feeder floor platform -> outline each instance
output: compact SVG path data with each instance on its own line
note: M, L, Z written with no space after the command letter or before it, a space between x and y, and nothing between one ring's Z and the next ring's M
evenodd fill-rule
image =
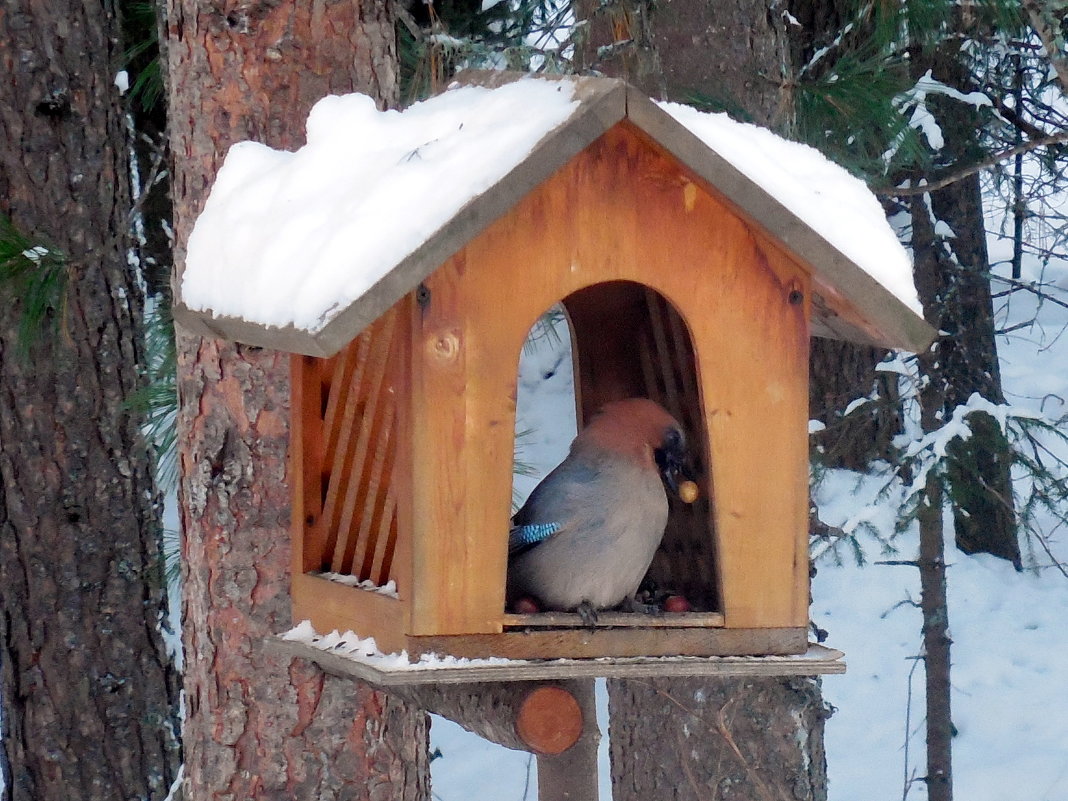
M339 647L321 647L301 641L283 639L279 636L271 638L268 645L278 653L315 662L326 672L334 675L359 679L382 687L428 684L447 684L547 680L605 677L611 678L711 676L804 676L845 673L846 668L841 651L811 643L806 653L793 656L730 657L642 657L599 659L510 660L500 659L460 659L446 657L409 664L396 657L347 653Z

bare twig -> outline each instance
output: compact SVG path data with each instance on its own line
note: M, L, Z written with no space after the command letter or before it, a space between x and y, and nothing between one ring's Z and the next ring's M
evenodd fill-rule
M416 41L423 41L423 33L413 16L401 2L393 2L393 9L397 19L401 22Z
M880 197L903 197L921 195L944 188L948 186L1020 153L1025 153L1046 146L1068 142L1068 130L1036 139L1032 139L1020 145L998 152L981 161L936 180L917 186L873 189L874 194Z
M820 519L816 507L811 507L809 517L809 535L824 538L844 538L849 536L842 528L828 524Z
M1032 326L1036 321L1033 319L1029 319L1007 327L996 329L994 333L997 335L1003 335Z
M915 560L884 560L872 563L878 565L903 566L919 567L920 565L919 561Z
M164 151L161 147L153 150L152 161L149 174L143 184L139 195L129 211L128 218L131 222L141 214L144 205L153 187L165 170Z
M1068 302L1064 301L1041 289L1041 285L1037 285L1033 282L1029 282L998 275L991 273L991 279L1008 284L1013 288L1028 291L1034 294L1038 297L1068 309Z
M913 775L909 776L909 764L911 729L911 708L913 689L913 676L920 659L914 659L908 675L904 739L904 756L902 801L906 801L907 797L912 785L916 780L916 770L911 771Z
M1053 553L1045 537L1040 532L1034 531L1034 535L1042 548L1051 560L1051 566L1058 570L1061 574L1068 578L1068 571L1065 566Z

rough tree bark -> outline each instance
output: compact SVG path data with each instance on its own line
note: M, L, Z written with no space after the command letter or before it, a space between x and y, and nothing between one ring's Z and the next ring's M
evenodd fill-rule
M166 610L160 555L159 503L140 417L127 403L143 380L142 287L126 258L130 198L122 105L112 80L120 65L119 27L112 4L69 1L10 0L0 10L0 209L21 231L66 254L67 291L48 313L56 329L42 331L25 358L18 351L15 332L26 304L5 285L0 306L0 689L3 723L1 762L6 798L19 800L164 798L181 763L177 729L178 677L158 629Z
M736 679L609 680L610 744L614 800L641 801L648 799L791 799L795 801L821 801L826 798L826 766L823 745L824 721L829 715L816 680L804 678ZM735 0L712 4L702 0L662 0L654 5L639 1L589 5L594 9L585 58L603 71L627 77L648 92L682 102L695 97L714 98L718 104L766 126L781 123L790 112L784 77L789 63L782 10L766 0Z
M944 535L942 490L936 477L929 475L926 485L923 504L918 517L920 531L919 566L921 585L922 632L924 645L926 732L926 785L928 801L953 801L952 742L955 731L952 720L950 672L951 668L951 641L949 631Z
M706 801L713 798L723 801L815 801L826 798L827 779L822 727L828 714L817 683L807 678L741 679L610 680L610 745L614 801Z
M195 799L421 799L429 797L426 716L398 700L351 681L329 677L307 662L280 658L264 646L264 639L291 626L288 587L290 564L287 462L289 384L288 357L274 352L179 334L180 451L185 593L187 791ZM169 0L167 30L177 264L209 186L229 145L245 138L291 149L303 143L303 122L312 103L328 93L366 91L385 105L395 101L397 77L391 4L359 0L320 3Z

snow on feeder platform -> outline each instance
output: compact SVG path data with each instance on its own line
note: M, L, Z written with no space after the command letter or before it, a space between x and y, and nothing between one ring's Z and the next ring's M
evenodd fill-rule
M764 130L670 104L658 105L617 79L472 73L442 94L402 111L378 111L366 96L325 97L308 116L308 144L293 154L246 142L232 147L189 242L175 318L194 332L292 352L293 615L321 632L354 630L386 652L533 660L590 660L595 672L653 657L677 657L697 673L693 657L797 657L792 660L749 660L774 673L838 672L837 657L812 658L808 640L808 353L812 334L915 351L925 349L935 333L920 317L908 259L865 186L809 148L782 140ZM556 304L563 306L572 333L579 426L609 401L638 396L658 401L683 425L696 456L698 496L693 504L675 503L649 578L685 598L691 611L679 613L602 612L592 627L572 613L516 614L505 609L518 358L531 324ZM708 672L723 672L725 662L705 659Z

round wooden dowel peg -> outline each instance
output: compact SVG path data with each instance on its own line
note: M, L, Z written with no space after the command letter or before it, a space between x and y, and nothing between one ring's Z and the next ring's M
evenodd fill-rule
M516 735L535 753L541 755L557 755L567 750L578 741L583 729L583 715L577 700L572 694L563 688L552 686L540 686L531 691L522 701L515 722Z

